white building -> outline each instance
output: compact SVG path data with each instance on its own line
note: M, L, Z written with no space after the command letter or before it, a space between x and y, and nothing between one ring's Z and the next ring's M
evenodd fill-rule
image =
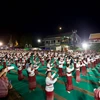
M80 38L76 33L77 32L70 32L68 33L63 33L51 36L47 36L47 37L43 39L43 46L40 46L46 48L44 49L55 50L61 50L59 51L64 50L68 50L69 46L75 45L73 46L79 46L79 43L81 43L81 39Z

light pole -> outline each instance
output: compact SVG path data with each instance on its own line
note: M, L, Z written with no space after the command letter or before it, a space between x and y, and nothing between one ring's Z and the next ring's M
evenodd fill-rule
M60 25L59 29L60 35L61 33L62 27ZM61 42L61 51L63 51L63 47ZM61 41L62 43L62 39L61 37Z
M59 30L62 30L62 27L59 27Z
M37 41L39 46L40 42L41 44L41 39L39 39Z
M37 42L40 43L41 43L41 39L38 39Z

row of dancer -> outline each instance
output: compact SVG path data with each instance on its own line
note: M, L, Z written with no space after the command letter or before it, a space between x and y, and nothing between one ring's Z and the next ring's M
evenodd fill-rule
M67 81L66 86L66 90L67 90L69 94L70 92L73 88L72 81L72 71L76 70L76 81L79 82L80 82L80 69L81 67L82 74L85 75L86 75L87 71L89 70L86 70L91 68L91 69L95 68L95 67L100 61L100 56L96 54L97 55L90 55L90 54L86 56L86 55L82 54L84 55L75 54L77 55L70 55L70 56L65 54L65 55L63 54L59 56L59 53L56 55L49 56L47 57L46 53L44 57L41 53L40 51L40 53L36 53L35 55L35 53L32 55L32 53L19 53L20 55L19 57L17 54L17 59L14 58L16 58L15 56L11 56L16 60L14 61L18 63L16 63L18 67L18 73L19 77L22 73L21 74L20 70L27 68L28 75L29 81L30 79L29 84L29 86L30 90L34 90L35 85L36 87L36 79L32 76L35 76L35 70L37 70L39 68L38 65L37 65L38 63L34 66L35 65L30 63L34 62L32 63L39 62L35 60L37 59L34 59L34 58L38 58L38 60L43 63L42 64L42 65L46 64L44 63L46 60L47 64L46 63L47 67L47 74L46 83L47 81L46 88L46 94L52 93L49 91L48 91L50 87L55 88L53 87L53 83L55 83L56 82L58 78L57 78L54 80L52 79L51 70L53 67L52 68L50 67L54 64L59 71L58 72L59 76L61 76L66 75L66 79ZM48 78L49 76L49 81L53 81L52 85L48 86L49 82L48 83ZM66 70L64 74L63 72L63 68L65 62ZM33 57L33 59L32 59L33 61L30 61L31 56L34 56ZM5 66L5 59L3 59L3 62ZM22 58L20 57L22 56L24 59L25 60L24 62ZM54 60L54 61L51 65L51 61ZM22 61L23 62L25 63L23 65ZM34 86L31 85L35 84ZM36 66L38 67L36 68L35 68ZM26 65L28 65L29 63L29 66ZM75 57L76 56L78 57ZM20 81L20 78L19 79ZM22 55L23 54L23 56Z

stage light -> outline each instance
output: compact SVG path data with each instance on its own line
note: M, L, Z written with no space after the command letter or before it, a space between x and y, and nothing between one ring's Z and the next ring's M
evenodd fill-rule
M82 46L84 50L87 50L88 46L88 44L86 43L82 43Z

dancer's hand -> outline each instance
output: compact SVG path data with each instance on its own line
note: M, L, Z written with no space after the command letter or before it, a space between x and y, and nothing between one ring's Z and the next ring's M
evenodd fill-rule
M56 74L58 72L55 71L54 73Z
M96 89L95 87L94 92Z
M50 64L53 65L53 63Z
M58 75L57 80L59 77Z

